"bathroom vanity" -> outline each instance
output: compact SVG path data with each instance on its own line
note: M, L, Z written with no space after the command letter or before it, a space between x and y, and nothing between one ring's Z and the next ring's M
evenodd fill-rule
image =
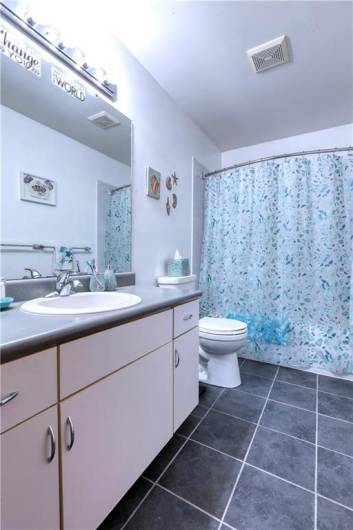
M2 316L2 325L18 323L16 335L3 344L2 386L1 429L2 488L1 507L1 525L2 529L93 529L97 527L143 472L198 403L198 291L176 292L163 289L130 287L128 291L141 295L142 303L130 309L89 316L59 317L25 314L18 306ZM33 329L35 322L37 334L26 338L26 329ZM23 346L26 340L31 353L27 355ZM47 343L47 348L36 349Z

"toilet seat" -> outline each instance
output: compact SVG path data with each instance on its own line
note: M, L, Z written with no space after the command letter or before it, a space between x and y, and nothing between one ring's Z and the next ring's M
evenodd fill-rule
M205 317L199 320L199 326L200 334L206 335L212 335L217 337L213 340L227 340L227 336L229 341L234 337L238 335L242 335L247 334L247 327L246 323L236 320L224 318L210 317Z
M242 340L247 337L247 333L246 331L242 333L232 334L226 334L206 333L200 330L199 331L199 335L200 339L207 339L207 340L221 343L228 342L232 342L236 343Z

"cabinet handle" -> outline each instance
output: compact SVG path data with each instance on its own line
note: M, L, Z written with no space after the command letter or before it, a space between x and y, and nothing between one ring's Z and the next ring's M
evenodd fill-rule
M16 392L12 392L3 397L0 402L0 406L2 406L6 404L15 398L19 393L20 392L14 391Z
M75 438L75 433L73 424L72 420L70 416L68 416L66 420L66 424L69 429L70 439L70 440L66 445L67 450L70 451L72 448L74 444Z
M56 449L55 437L54 432L51 426L49 426L47 432L48 437L49 435L50 445L50 450L47 459L48 463L51 463L55 457Z
M175 349L175 368L177 368L179 366L180 362L180 357L179 353L177 349Z
M186 321L190 320L193 316L193 314L190 314L185 316L184 315L183 320Z

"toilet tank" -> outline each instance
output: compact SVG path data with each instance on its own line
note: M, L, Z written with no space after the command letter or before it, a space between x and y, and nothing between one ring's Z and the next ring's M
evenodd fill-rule
M158 286L166 288L185 288L196 289L196 275L189 275L187 276L173 277L165 276L157 278L157 282Z

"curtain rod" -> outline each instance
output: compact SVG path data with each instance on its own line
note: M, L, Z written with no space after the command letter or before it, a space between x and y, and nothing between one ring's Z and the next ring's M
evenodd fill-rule
M116 188L113 189L108 192L110 195L117 191L119 191L123 189L130 188L131 186L131 184L127 185L124 185L120 187Z
M217 170L204 174L202 174L201 178L205 178L219 174L230 170L262 162L295 156L299 156L315 154L321 154L334 152L353 151L353 146L349 146L347 147L339 147L328 149L319 149L307 151L295 152L284 154L271 156L241 163L236 164Z

